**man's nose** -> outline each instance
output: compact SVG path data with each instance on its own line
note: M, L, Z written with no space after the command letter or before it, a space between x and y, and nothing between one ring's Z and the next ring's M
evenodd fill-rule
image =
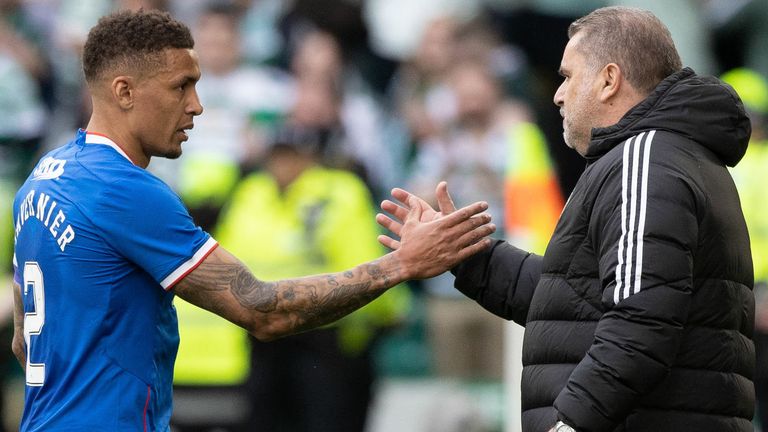
M558 87L558 88L554 95L553 100L554 104L559 107L563 105L564 83Z

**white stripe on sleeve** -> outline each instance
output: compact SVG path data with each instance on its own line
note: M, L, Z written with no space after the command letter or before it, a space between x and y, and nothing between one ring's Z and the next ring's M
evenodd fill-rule
M641 291L642 270L644 247L644 235L647 206L647 194L650 160L650 151L655 131L650 131L646 136L645 131L638 136L628 139L624 145L622 164L622 198L621 215L622 233L619 240L618 251L618 262L615 270L616 284L613 297L615 303Z
M636 137L632 137L624 144L622 168L622 199L621 222L622 233L619 241L618 250L618 263L615 270L616 276L616 284L614 292L614 303L618 303L620 298L620 294L623 288L621 273L624 261L624 245L627 229L626 223L627 205L627 185L629 162L629 154L631 145Z
M635 277L632 294L635 294L640 291L644 248L644 233L646 217L647 201L647 192L650 151L655 131L650 131L645 143L644 149L640 204L640 208L639 223L638 227L636 264Z
M170 289L176 283L193 270L204 260L218 244L211 236L189 260L182 264L161 282L161 286L166 290Z

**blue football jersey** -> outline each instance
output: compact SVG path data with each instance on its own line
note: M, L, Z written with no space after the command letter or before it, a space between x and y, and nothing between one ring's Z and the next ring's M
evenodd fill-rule
M109 138L80 130L74 140L42 157L14 199L15 248L14 253L15 280L21 287L24 309L24 333L27 350L25 406L20 431L167 431L172 408L172 375L179 337L171 287L193 269L216 247L216 242L195 224L178 196L158 178L132 163L126 154Z

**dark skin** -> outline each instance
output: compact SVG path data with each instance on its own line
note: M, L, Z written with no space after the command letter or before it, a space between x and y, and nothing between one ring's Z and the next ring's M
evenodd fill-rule
M270 282L260 280L241 262L221 246L217 247L191 272L173 287L175 294L244 328L257 338L265 341L304 331L333 322L373 300L389 288L407 280L431 277L441 273L490 245L489 235L496 230L485 212L488 203L476 202L438 220L425 221L421 214L429 210L414 198L403 221L398 250L343 272ZM189 49L168 49L161 53L166 59L156 71L114 70L89 83L94 110L87 129L111 138L138 167L146 167L153 156L176 158L182 151L182 144L193 125L193 119L204 111L194 88L200 76L196 53ZM26 366L26 352L23 327L24 313L20 286L14 283L15 297L13 350L22 367Z
M176 294L190 302L224 317L248 330L260 340L269 340L318 327L336 320L370 302L389 288L407 280L431 277L441 273L461 261L487 247L490 241L486 237L496 228L490 223L490 217L482 212L488 206L484 203L477 203L461 209L446 218L427 222L421 221L424 208L414 199L401 231L400 248L380 258L343 272L270 282L259 280L238 260L220 246L196 269L175 286Z
M206 263L204 268L194 272L185 279L181 288L177 288L177 294L189 301L217 313L230 314L233 307L241 310L244 321L237 324L254 328L264 340L272 337L265 333L271 329L289 333L301 332L338 319L373 300L382 292L381 288L392 285L390 276L382 272L382 267L377 261L345 272L312 277L272 282L259 281L240 263L227 260ZM210 280L219 280L223 283L211 284ZM232 299L238 304L233 306Z
M17 283L13 282L14 304L14 336L12 342L12 351L24 369L26 362L26 352L23 334L23 316L24 318L23 309L19 308L22 305L21 288Z

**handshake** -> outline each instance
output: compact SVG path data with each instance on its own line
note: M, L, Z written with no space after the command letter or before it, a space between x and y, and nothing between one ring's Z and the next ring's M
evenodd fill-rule
M477 202L457 210L448 192L446 182L441 182L436 186L437 211L424 200L402 189L396 188L392 190L392 200L386 200L381 203L381 209L388 214L380 213L376 216L377 222L391 233L388 235L381 235L377 238L381 244L390 249L397 258L407 279L422 279L439 275L471 256L489 247L492 241L488 236L495 232L496 227L491 221L491 216L485 212L489 205L485 202Z

